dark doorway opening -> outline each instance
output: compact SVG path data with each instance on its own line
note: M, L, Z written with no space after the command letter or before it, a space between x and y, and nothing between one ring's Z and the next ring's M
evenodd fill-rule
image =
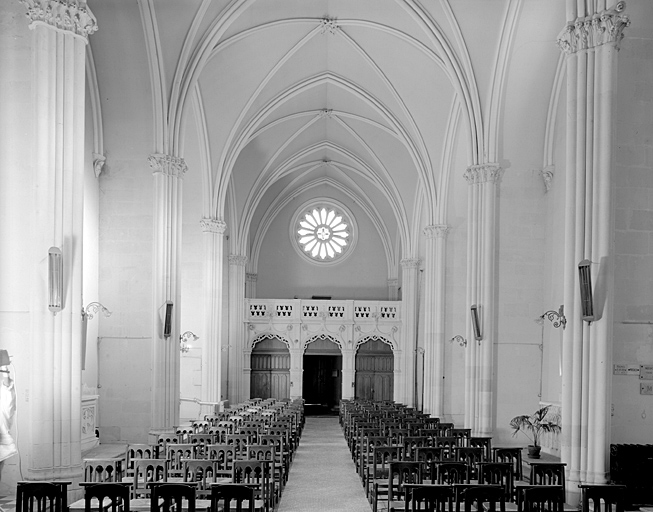
M305 401L305 415L333 415L338 414L340 401L342 394L342 355L303 355L303 397Z

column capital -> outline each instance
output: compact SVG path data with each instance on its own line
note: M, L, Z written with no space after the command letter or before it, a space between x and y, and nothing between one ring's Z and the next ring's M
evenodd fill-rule
M235 266L243 266L243 267L247 264L248 260L247 256L234 254L230 254L228 257L229 264Z
M19 0L27 9L26 15L30 22L29 26L32 30L37 24L44 24L52 27L58 30L69 32L84 39L87 43L89 35L97 31L98 27L96 18L87 6L85 1L79 0Z
M499 164L493 163L487 163L485 164L473 165L467 168L467 169L463 176L467 180L469 184L484 183L488 182L495 183L499 183L501 179L504 169Z
M442 239L446 238L451 228L445 224L439 225L431 225L424 228L423 232L427 239L442 238Z
M176 176L182 179L187 170L187 166L183 158L164 154L153 154L148 157L148 162L152 170L153 174L161 173L167 176Z
M401 266L405 269L416 269L420 267L421 261L420 259L412 258L405 258L400 261Z
M625 1L620 1L614 6L605 10L586 17L581 17L567 23L559 35L556 43L564 53L571 54L603 45L613 43L617 49L624 36L624 29L631 24L629 17L621 13L625 10L626 5Z
M225 222L221 220L212 219L208 218L204 218L200 220L200 225L203 232L215 233L220 234L224 234L227 226Z

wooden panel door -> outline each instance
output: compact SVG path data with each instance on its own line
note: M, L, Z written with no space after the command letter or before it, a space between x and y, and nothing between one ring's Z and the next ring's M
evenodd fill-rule
M275 398L280 399L289 398L289 388L290 378L289 374L290 362L290 354L278 354L252 353L251 362L250 397L255 398Z
M394 368L394 356L389 346L381 341L371 340L360 346L355 358L355 398L382 401L393 400Z

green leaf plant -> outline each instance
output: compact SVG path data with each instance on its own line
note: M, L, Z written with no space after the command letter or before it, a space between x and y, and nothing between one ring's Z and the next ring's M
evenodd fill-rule
M515 417L510 421L510 425L513 429L513 436L516 436L518 432L521 432L533 442L533 446L540 446L540 439L542 434L551 432L556 433L561 432L561 427L559 423L559 418L556 416L550 419L546 419L550 406L550 404L537 410L531 415L520 415Z

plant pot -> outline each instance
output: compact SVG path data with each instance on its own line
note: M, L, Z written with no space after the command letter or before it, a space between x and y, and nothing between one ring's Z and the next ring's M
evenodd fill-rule
M539 459L540 457L541 446L537 445L528 445L528 457L534 459Z

